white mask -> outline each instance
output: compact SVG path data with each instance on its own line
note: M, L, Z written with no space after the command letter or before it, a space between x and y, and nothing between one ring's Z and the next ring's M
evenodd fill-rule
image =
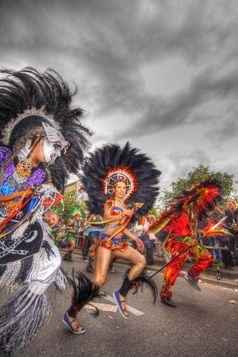
M51 164L53 164L57 158L61 156L61 151L59 147L55 147L57 146L52 142L51 142L46 138L44 138L43 143L43 150L46 163Z
M51 126L46 123L42 123L44 129L48 140L50 141L48 142L52 142L56 144L61 148L59 149L64 151L64 155L66 153L70 145L71 144L67 141L65 139L61 132L55 128Z
M26 144L25 145L19 152L17 156L20 158L26 159L28 156L30 152L30 147L32 142L31 140L27 140Z

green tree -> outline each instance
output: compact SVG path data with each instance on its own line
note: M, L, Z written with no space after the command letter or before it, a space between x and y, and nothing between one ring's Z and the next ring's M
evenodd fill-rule
M170 190L164 190L163 195L161 202L164 208L167 208L172 201L174 197L180 193L184 189L188 188L202 180L209 178L214 178L220 181L223 187L223 191L224 203L227 200L235 188L234 181L234 176L227 173L217 172L211 171L208 166L199 165L197 168L194 168L188 173L187 178L179 178L176 182L172 182Z

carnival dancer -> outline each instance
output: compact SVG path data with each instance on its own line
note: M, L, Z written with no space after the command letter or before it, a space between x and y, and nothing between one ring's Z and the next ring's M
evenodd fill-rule
M122 316L127 320L128 314L125 300L129 290L132 288L134 283L143 282L147 283L152 288L154 295L154 299L156 299L156 286L153 280L149 280L143 271L146 263L144 256L140 253L144 248L142 241L132 234L128 228L129 223L130 223L147 213L154 203L158 192L158 178L160 173L155 167L149 157L139 152L128 143L123 147L108 144L95 151L86 162L83 168L83 173L82 182L88 194L89 198L88 204L90 212L103 216L103 221L97 224L104 223L104 227L101 232L95 251L96 259L96 267L92 282L80 272L74 284L74 293L73 302L70 308L65 314L63 318L64 322L73 333L79 334L85 331L80 325L76 318L79 311L86 302L93 297L106 281L110 264L112 258L119 258L130 262L132 266L125 278L120 289L113 294ZM128 243L122 241L122 237L123 233L131 239L135 241L140 252L130 247Z
M157 233L162 229L168 232L168 236L164 243L164 247L167 252L171 254L171 262L164 271L164 278L162 288L160 292L161 301L165 304L172 307L176 307L176 303L171 299L172 295L171 288L174 284L184 264L188 258L192 258L198 261L192 266L184 276L187 282L195 289L199 291L201 290L198 284L198 280L201 272L208 268L213 262L213 258L209 251L199 244L198 239L198 234L223 234L223 231L218 229L212 231L212 225L201 230L199 232L197 228L198 220L205 214L212 210L217 202L221 199L222 189L220 183L213 179L208 179L200 182L189 189L185 189L180 195L176 197L174 201L166 212L162 213L150 227L150 232Z
M50 236L50 227L45 221L51 222L48 211L54 205L60 202L63 189L70 172L76 173L83 158L84 151L88 144L87 137L89 132L81 123L82 110L78 108L71 109L71 101L73 94L68 86L57 73L51 70L41 73L29 66L20 71L8 70L1 71L3 76L0 81L0 131L1 135L0 158L0 287L18 284L24 284L0 309L0 348L10 354L25 345L38 330L49 313L50 306L46 292L50 284L54 282L58 288L64 288L65 278L60 269L61 258L59 252Z
M85 220L85 214L82 208L82 206L77 205L71 209L68 215L67 225L66 232L67 230L66 236L66 240L69 246L67 250L67 253L64 255L63 260L70 262L72 262L72 254L76 246L77 242L77 240L80 228L82 228L83 224L83 220Z
M45 219L48 224L51 228L51 234L54 242L57 247L60 245L60 239L59 235L60 229L60 224L61 226L60 220L63 209L63 205L61 203L57 205L54 205L51 209L47 211L47 214L45 214Z
M85 228L84 234L85 236L85 242L83 252L83 258L86 263L87 261L86 271L90 273L94 273L95 270L93 265L94 259L94 250L93 248L95 244L97 244L98 238L99 240L99 235L100 235L98 231L95 231L95 226L91 224L90 228ZM100 216L94 214L90 214L87 220L89 222L98 222L102 220Z

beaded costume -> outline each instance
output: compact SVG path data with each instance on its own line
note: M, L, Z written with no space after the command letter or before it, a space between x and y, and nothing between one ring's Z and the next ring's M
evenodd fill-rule
M100 231L100 236L97 243L94 247L94 255L97 256L99 248L104 248L114 253L126 253L127 249L133 250L129 245L122 240L123 233L128 234L127 228L130 223L134 222L142 216L146 214L153 205L158 193L158 178L160 174L149 157L141 153L137 149L132 148L128 142L123 148L118 145L108 144L94 151L86 161L83 167L83 174L82 181L89 198L87 204L91 213L99 215L104 219L100 222L88 222L92 225L104 225L104 228L95 228L95 231ZM92 282L81 273L76 276L74 282L74 293L72 307L64 314L64 322L70 328L73 333L77 333L69 323L68 317L75 318L83 305L95 295L104 282L97 281L98 277L101 271L96 258L96 265L95 274ZM153 293L155 302L157 289L153 279L148 279L143 270L145 259L140 253L141 264L139 270L132 282L126 277L120 290L125 297L134 284L141 282L147 283ZM123 198L123 202L124 210L116 204L114 189L118 183L122 183L125 191ZM110 218L106 218L105 211L109 213ZM139 254L134 248L135 254ZM86 290L89 294L84 294Z
M64 288L65 278L60 269L61 260L59 252L51 238L50 226L46 223L50 208L60 202L63 189L70 172L76 173L82 160L84 151L87 146L87 136L90 132L82 126L80 119L83 111L79 108L71 109L70 105L73 94L67 85L57 73L52 70L41 73L30 67L20 71L6 70L2 71L3 76L0 80L0 195L0 287L20 284L19 290L0 308L0 348L10 354L25 345L38 330L50 312L50 306L46 291L53 281L59 289ZM36 148L39 148L37 156L33 159Z

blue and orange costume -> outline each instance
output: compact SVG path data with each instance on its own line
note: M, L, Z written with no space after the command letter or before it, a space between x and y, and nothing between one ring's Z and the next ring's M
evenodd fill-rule
M94 223L96 224L105 224L104 228L95 230L100 232L100 236L92 251L95 258L100 254L100 258L96 263L95 275L92 282L80 272L73 278L74 293L71 306L66 312L64 316L64 321L69 328L74 333L83 333L70 323L70 318L74 322L78 313L86 303L94 297L98 295L98 289L105 284L109 265L111 258L119 257L128 259L125 251L134 249L122 240L123 232L130 237L134 238L133 234L129 232L127 227L149 211L155 202L158 192L158 179L160 172L156 169L154 164L149 157L127 143L124 147L113 144L108 144L95 150L85 162L83 169L82 183L88 195L88 199L87 204L91 213L103 217L104 221ZM142 254L135 250L130 255L136 254L138 258L134 260L130 257L132 263L132 267L124 278L120 289L113 294L115 298L122 316L127 319L126 311L122 307L120 295L125 299L129 290L133 288L134 284L141 282L145 283L151 288L155 302L157 295L157 288L153 280L148 278L147 274L143 271L146 262ZM118 183L123 183L123 196L118 202L115 190ZM110 255L105 253L106 249L116 253ZM123 202L119 208L116 203ZM123 213L123 208L128 211ZM93 226L93 221L88 223Z
M111 235L106 233L107 229L108 228L101 228L101 229L96 230L101 232L100 233L98 241L92 245L90 252L91 257L94 259L96 258L97 249L98 247L102 247L108 249L112 251L117 250L121 251L125 251L129 246L129 244L123 240L122 236L122 232L124 228L128 225L132 217L124 217L123 220L120 220L120 217L123 217L123 213L124 213L123 209L121 207L115 206L115 201L112 199L110 199L105 202L105 205L110 205L111 209L110 213L111 213L112 216L118 217L118 223L117 223L112 227L110 227L110 229L114 228L118 228L116 232L116 234ZM101 225L105 222L100 222Z

